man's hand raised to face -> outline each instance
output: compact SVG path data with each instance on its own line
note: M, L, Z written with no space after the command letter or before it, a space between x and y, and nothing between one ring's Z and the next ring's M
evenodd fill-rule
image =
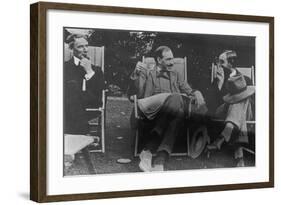
M91 62L88 58L82 57L81 61L80 59L80 64L83 68L87 74L89 74L93 73L92 66L91 67Z
M138 61L136 65L135 70L137 73L144 73L144 75L147 71L147 65L146 64L139 61Z

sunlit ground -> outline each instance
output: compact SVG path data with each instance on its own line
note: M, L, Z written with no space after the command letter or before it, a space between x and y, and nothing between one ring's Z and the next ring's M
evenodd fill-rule
M90 153L92 163L94 167L94 172L98 174L113 173L119 173L138 172L142 171L138 168L139 158L134 156L134 135L130 128L130 116L133 106L134 105L125 99L117 99L109 98L107 102L106 117L106 126L105 153ZM200 169L232 167L236 167L236 163L233 157L233 151L227 147L225 149L213 154L208 159L205 154L203 154L195 160L185 156L179 157L174 156L170 158L166 165L166 170L177 170ZM82 154L78 153L74 162L68 169L65 169L65 175L84 175L89 174L88 168ZM245 162L246 166L255 166L255 158L253 155L245 153ZM130 159L131 163L121 164L116 161L121 158Z

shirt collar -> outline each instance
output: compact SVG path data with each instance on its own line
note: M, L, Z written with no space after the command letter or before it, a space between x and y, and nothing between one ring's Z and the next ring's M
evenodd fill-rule
M232 77L236 75L237 74L237 70L235 69L233 69L230 74L230 77Z
M169 79L169 71L167 70L163 70L157 66L156 69L156 77L163 77Z
M80 61L80 59L74 56L74 63L77 67L79 65Z
M167 73L171 71L168 70L162 70L160 67L156 66L156 71L159 73Z

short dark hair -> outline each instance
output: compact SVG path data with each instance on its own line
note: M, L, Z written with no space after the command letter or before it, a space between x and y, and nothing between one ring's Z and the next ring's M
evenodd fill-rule
M163 58L163 52L170 51L172 50L167 46L159 46L159 47L155 49L154 54L154 58L156 63L157 63L157 59L158 57Z
M82 38L83 38L88 41L88 40L87 36L80 34L70 34L66 39L66 43L68 43L70 49L73 49L75 39Z

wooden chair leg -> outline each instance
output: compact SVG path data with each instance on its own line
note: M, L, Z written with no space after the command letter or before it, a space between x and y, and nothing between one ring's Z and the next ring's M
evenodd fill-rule
M187 136L186 134L187 142L187 156L191 157L190 156L190 134L189 136L190 132L189 134L189 128L187 128L187 134L186 132Z
M104 109L101 113L101 136L100 134L101 138L101 143L102 143L101 145L102 149L102 153L105 153L105 114Z
M139 138L139 133L138 129L136 129L135 136L135 141L134 145L135 143L134 150L134 156L137 157L138 153L138 148L139 144L138 146Z

